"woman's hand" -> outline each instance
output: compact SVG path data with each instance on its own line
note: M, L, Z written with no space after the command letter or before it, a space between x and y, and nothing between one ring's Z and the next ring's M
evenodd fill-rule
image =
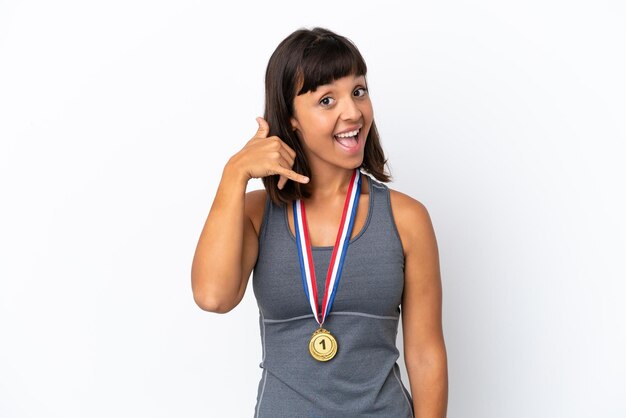
M248 141L244 147L229 160L228 164L233 166L242 171L248 180L252 178L258 178L279 174L278 188L281 190L289 179L301 183L307 183L309 178L291 170L295 160L296 155L295 151L286 144L277 136L272 136L268 137L269 129L268 123L263 118L259 117L255 119L259 125L259 127L254 137Z

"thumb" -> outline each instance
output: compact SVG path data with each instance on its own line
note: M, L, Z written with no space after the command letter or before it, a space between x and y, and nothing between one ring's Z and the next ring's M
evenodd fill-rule
M265 138L268 136L269 132L269 126L267 122L261 117L257 117L256 120L259 126L259 127L255 136L256 137L261 138Z

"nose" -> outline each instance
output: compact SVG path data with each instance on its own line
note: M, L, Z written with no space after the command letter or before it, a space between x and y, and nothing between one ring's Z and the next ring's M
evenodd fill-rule
M341 119L348 121L360 120L362 116L361 110L358 105L352 97L350 97L345 100L341 110Z

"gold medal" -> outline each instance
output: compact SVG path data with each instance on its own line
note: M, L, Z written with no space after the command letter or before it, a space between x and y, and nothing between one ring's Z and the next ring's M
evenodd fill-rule
M309 344L309 351L313 358L319 361L327 361L332 359L336 355L338 347L337 342L333 335L325 329L321 327L312 334Z
M340 225L328 268L324 294L320 311L318 305L317 286L315 271L306 218L305 204L301 199L293 200L293 208L294 224L296 235L296 243L303 286L315 320L321 326L311 336L309 344L309 350L312 357L317 361L324 362L331 360L336 355L338 348L337 342L333 335L322 327L328 314L331 309L338 286L350 239L360 195L361 173L357 167L352 174L345 201Z

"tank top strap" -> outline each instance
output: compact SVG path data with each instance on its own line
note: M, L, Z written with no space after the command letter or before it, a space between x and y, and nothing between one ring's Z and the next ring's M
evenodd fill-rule
M371 177L367 177L370 182L370 199L372 199L371 214L371 218L368 222L367 239L371 239L379 241L383 240L385 245L392 249L394 253L403 255L402 245L391 206L390 195L390 190L387 185Z

